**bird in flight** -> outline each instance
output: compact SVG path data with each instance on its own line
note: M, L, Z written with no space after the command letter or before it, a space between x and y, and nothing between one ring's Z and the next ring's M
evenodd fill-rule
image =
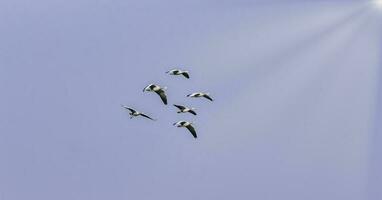
M166 87L165 89L165 87L163 88L159 86L154 84L151 84L147 86L143 89L143 92L147 91L150 92L154 92L158 94L165 105L167 105L167 98L165 92Z
M213 101L213 100L209 95L208 93L196 92L197 93L193 93L186 96L189 97L198 98L203 97L211 101Z
M188 79L190 78L189 73L188 71L183 71L178 69L175 69L165 72L171 75L182 75L186 78Z
M193 127L191 122L183 121L179 121L179 122L172 124L175 126L180 127L184 127L188 129L195 139L197 138L197 135L195 130L194 127Z
M195 111L194 112L195 108L189 108L185 106L179 105L174 104L174 106L178 108L180 110L176 113L184 113L188 112L194 115L197 115Z
M141 116L149 119L154 121L156 120L152 118L143 113L139 112L132 108L128 107L124 105L121 105L122 107L130 111L129 114L130 115L130 119L132 119L134 117Z

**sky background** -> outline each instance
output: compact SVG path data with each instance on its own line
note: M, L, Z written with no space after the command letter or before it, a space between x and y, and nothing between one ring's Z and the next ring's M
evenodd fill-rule
M306 200L378 200L382 199L381 185L382 151L382 70L382 10L377 10L369 1L303 0L198 0L188 1L158 0L0 0L0 200L39 200L168 199L201 200L219 199ZM169 106L164 106L155 94L143 93L142 89L151 82L168 87ZM159 120L154 122L141 118L131 120L120 104L129 105ZM195 141L187 130L173 127L172 123L182 119L194 122L199 138ZM165 75L166 71L175 67L190 70L191 80ZM196 108L199 115L177 114L173 103L184 104ZM184 96L195 91L209 92L216 101L210 102L201 99L189 99Z

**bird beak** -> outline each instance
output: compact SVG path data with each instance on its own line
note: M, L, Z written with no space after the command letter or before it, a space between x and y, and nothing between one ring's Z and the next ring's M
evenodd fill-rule
M191 95L189 94L186 96L189 97Z

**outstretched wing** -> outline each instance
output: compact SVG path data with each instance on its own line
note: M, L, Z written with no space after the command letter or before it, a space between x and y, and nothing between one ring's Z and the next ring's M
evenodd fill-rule
M161 90L156 91L156 92L160 97L165 105L167 105L167 98L164 90L161 89Z
M135 113L137 111L129 107L122 105L122 107L128 110L133 113Z
M205 94L202 96L210 100L210 101L214 101L213 100L209 95Z
M188 73L186 72L182 72L182 75L188 79L190 78Z
M174 104L174 106L181 110L185 109L185 107L183 106Z
M197 115L195 111L193 110L191 110L187 111L194 115Z
M156 120L142 113L140 113L140 115L154 121Z
M193 126L189 125L185 127L190 131L194 138L197 138L197 135L195 130Z

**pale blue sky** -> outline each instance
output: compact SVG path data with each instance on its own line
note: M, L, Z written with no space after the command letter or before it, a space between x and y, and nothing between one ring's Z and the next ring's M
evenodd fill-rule
M381 200L382 195L380 191L382 161L380 155L382 143L381 130L377 123L381 121L381 59L382 14L367 1L239 0L148 1L114 0L1 0L0 5L0 159L0 200L69 200L134 199L139 200L162 199L209 200L213 199L312 200ZM198 116L176 114L176 108L163 105L156 95L142 92L143 87L152 82L168 87L169 104L177 103L197 107ZM158 119L154 122L139 118L131 120L120 104L132 106ZM183 119L193 121L200 137L196 140L185 130L173 127L172 123ZM164 72L177 65L191 72L191 80L167 76ZM196 99L186 99L184 95L196 91L207 91L216 99L213 103Z

